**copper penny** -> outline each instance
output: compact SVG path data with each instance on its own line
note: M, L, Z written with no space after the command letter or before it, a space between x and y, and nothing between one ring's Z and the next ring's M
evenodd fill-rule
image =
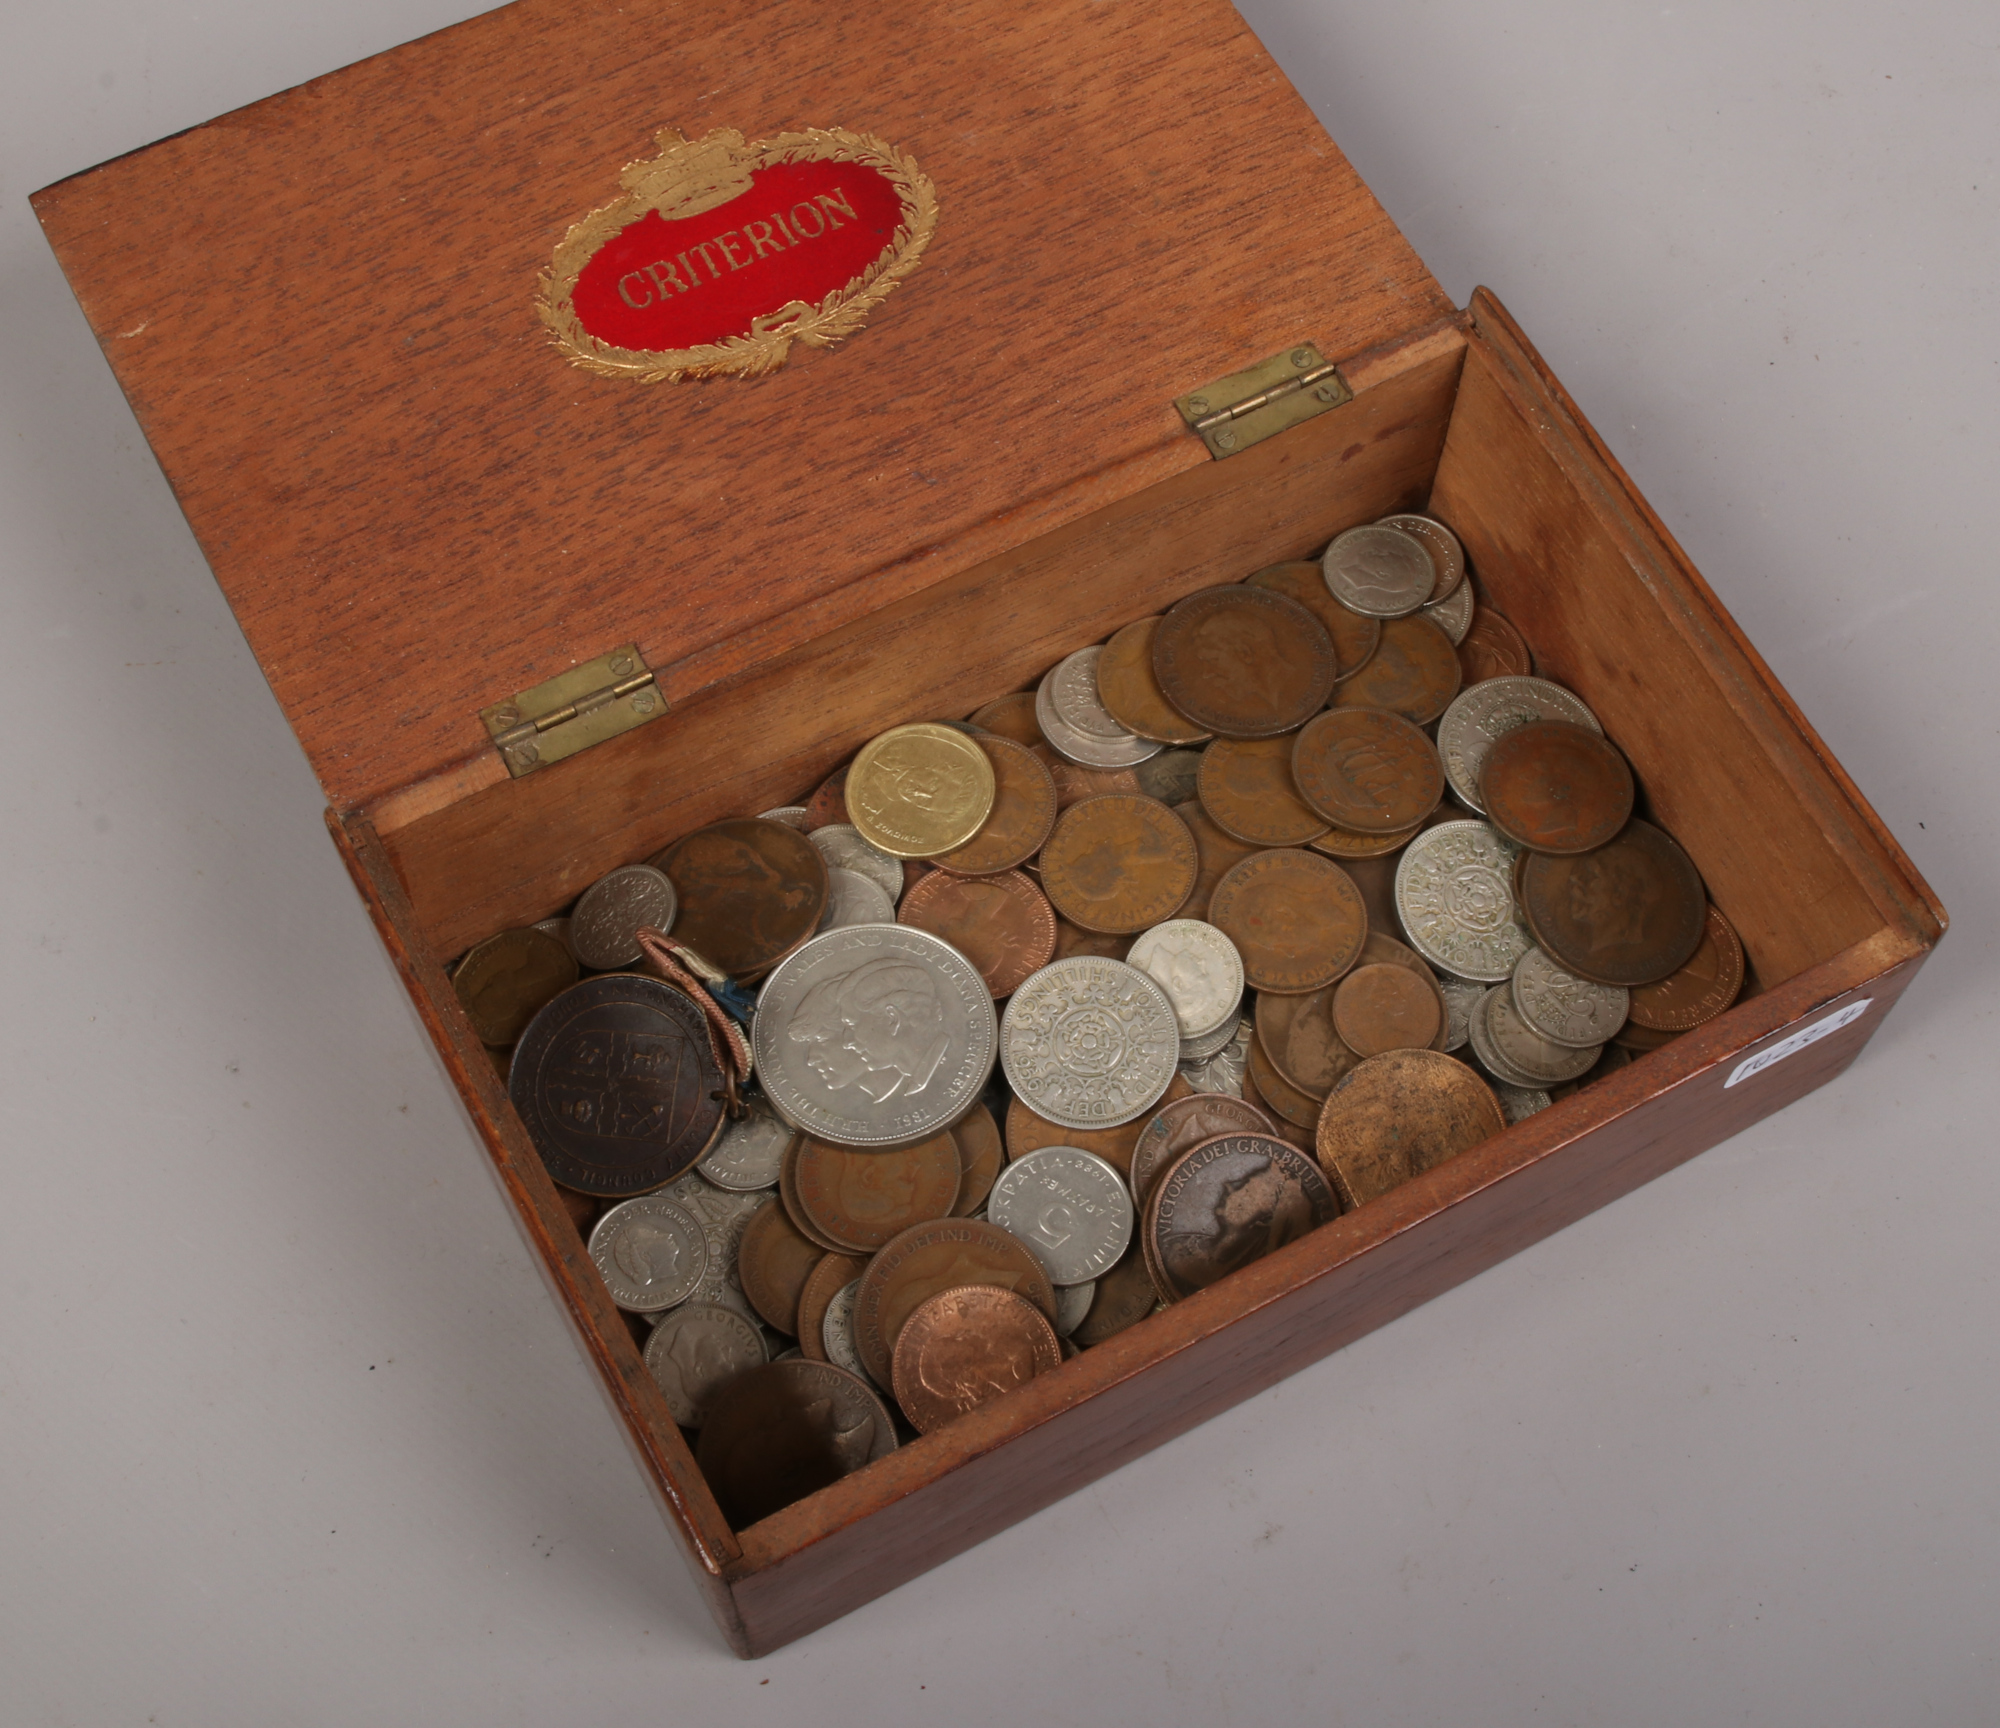
M961 1167L961 1179L958 1199L952 1210L954 1216L970 1216L983 1206L994 1181L1006 1162L1004 1143L998 1126L988 1108L982 1102L954 1126L951 1132L958 1148Z
M1019 870L1010 870L991 875L963 877L936 870L907 890L897 912L898 923L928 931L955 946L973 964L996 999L1004 998L1055 956L1056 917L1043 893Z
M1257 1047L1261 1047L1261 1067L1275 1068L1277 1079L1313 1100L1312 1118L1302 1122L1295 1111L1288 1118L1308 1127L1317 1114L1317 1104L1361 1058L1345 1044L1336 1027L1332 1013L1333 985L1302 995L1290 996L1267 992L1256 998Z
M1245 1100L1266 1113L1276 1136L1310 1156L1314 1156L1314 1130L1293 1123L1276 1111L1257 1089L1246 1064L1243 1080L1243 1096Z
M1667 979L1695 956L1707 927L1707 900L1699 874L1681 847L1660 829L1635 817L1611 843L1575 857L1533 852L1521 872L1521 908L1535 940L1560 966L1590 981L1635 989Z
M897 1444L892 1417L878 1396L857 1376L833 1364L794 1357L753 1368L722 1383L708 1402L695 1456L727 1520L741 1530L892 1452Z
M1533 851L1572 854L1593 850L1614 838L1632 814L1635 790L1631 770L1617 747L1591 729L1559 721L1540 721L1507 731L1489 747L1479 777L1479 796L1494 827Z
M1208 920L1230 937L1244 960L1246 982L1256 990L1298 995L1335 982L1357 960L1368 931L1367 915L1358 889L1338 864L1304 851L1285 849L1258 853L1231 868L1211 898Z
M1401 858L1399 852L1364 858L1340 857L1340 864L1362 895L1371 931L1394 930L1401 928L1394 907L1394 877Z
M1006 695L986 704L969 716L969 724L984 731L1004 737L1030 748L1046 744L1035 715L1035 692L1027 691Z
M1471 685L1498 676L1526 676L1532 674L1532 657L1525 641L1505 617L1485 607L1476 612L1469 628L1457 647L1463 685Z
M1009 1103L1005 1139L1008 1160L1013 1161L1048 1146L1069 1146L1094 1153L1126 1176L1130 1171L1137 1142L1155 1114L1168 1105L1191 1095L1192 1088L1177 1070L1154 1109L1116 1128L1088 1129L1065 1127L1041 1117L1017 1097Z
M1447 1044L1451 1011L1438 977L1426 961L1411 948L1376 929L1371 930L1356 966L1386 964L1401 967L1412 974L1433 998L1439 1020L1438 1031L1429 1046L1443 1052Z
M855 1300L854 1323L856 1349L870 1376L886 1387L892 1380L892 1351L904 1322L924 1300L942 1290L978 1285L1009 1289L1030 1300L1053 1326L1057 1312L1054 1291L1032 1250L1008 1232L982 1219L944 1219L915 1226L884 1246L869 1263Z
M1361 964L1342 979L1333 996L1333 1024L1346 1046L1363 1059L1393 1050L1431 1048L1442 1023L1436 987L1423 984L1411 971L1394 964Z
M1152 642L1160 620L1152 617L1135 621L1117 632L1106 644L1095 666L1099 699L1112 718L1140 737L1175 745L1204 743L1211 734L1177 711L1160 690L1152 668Z
M734 978L758 977L816 931L826 904L829 883L824 859L806 835L782 823L750 818L722 822L691 833L656 855L652 862L672 880L680 902L673 936Z
M1350 834L1336 827L1307 843L1312 850L1346 863L1384 858L1396 852L1423 830L1424 823L1418 823L1410 828L1385 835Z
M1634 1024L1629 1021L1612 1035L1611 1043L1633 1054L1644 1054L1663 1047L1683 1034L1676 1032L1650 1028Z
M821 1235L854 1251L870 1252L913 1225L950 1215L961 1186L961 1164L956 1143L949 1131L941 1131L913 1145L889 1151L861 1151L835 1146L809 1136L800 1137L793 1178L801 1211Z
M1340 1205L1320 1169L1304 1153L1275 1136L1232 1132L1198 1144L1173 1163L1156 1184L1147 1204L1143 1239L1151 1249L1154 1270L1170 1299L1178 1300L1283 1247L1339 1215Z
M907 1419L926 1434L1060 1366L1063 1359L1054 1327L1029 1301L1012 1292L985 1285L944 1290L920 1303L903 1325L893 1352L892 1377L895 1396Z
M1336 681L1343 680L1358 671L1374 653L1381 637L1381 620L1356 613L1341 605L1328 590L1319 561L1290 561L1267 567L1246 578L1246 585L1278 592L1306 607L1325 628L1334 647L1337 663Z
M805 805L804 828L809 832L823 826L848 823L844 792L847 769L844 764L825 780L815 791Z
M1142 1207L1155 1181L1179 1155L1205 1140L1229 1132L1271 1133L1273 1126L1263 1111L1241 1099L1224 1094L1198 1092L1157 1110L1142 1130L1132 1156L1129 1185L1135 1203Z
M745 1295L765 1322L780 1332L796 1336L799 1301L808 1278L826 1252L798 1229L782 1205L765 1203L751 1217L738 1247L738 1273Z
M1040 859L1044 891L1057 912L1076 925L1112 934L1137 933L1176 914L1196 884L1198 857L1195 840L1178 816L1157 801L1134 795L1109 795L1079 802L1061 815Z
M1153 637L1154 672L1167 702L1203 729L1223 737L1262 738L1294 730L1325 704L1339 670L1334 646L1324 626L1304 606L1274 590L1237 585L1200 590L1177 603L1162 619Z
M1086 931L1058 916L1055 954L1053 958L1062 959L1082 955L1090 955L1123 961L1132 946L1133 936Z
M825 1315L834 1297L848 1284L859 1278L866 1269L867 1259L838 1253L827 1253L808 1276L798 1299L797 1339L802 1355L817 1361L827 1361L823 1332Z
M1179 916L1206 920L1214 888L1235 864L1261 850L1258 845L1239 840L1219 827L1197 801L1189 801L1174 807L1195 838L1198 856L1198 872L1195 886L1184 905L1178 911Z
M480 1041L488 1046L503 1048L514 1044L537 1012L558 994L578 982L580 970L574 955L562 941L537 927L506 929L474 946L452 971L452 985Z
M1302 845L1327 831L1327 822L1300 797L1291 772L1292 738L1284 737L1249 740L1220 740L1205 751L1198 777L1199 801L1218 826L1240 841L1266 847Z
M1111 794L1138 795L1141 791L1139 777L1134 769L1094 769L1070 762L1046 744L1035 748L1034 754L1048 771L1056 789L1058 812L1065 811L1072 805L1088 798Z
M1072 1336L1083 1349L1098 1345L1142 1320L1154 1311L1159 1298L1143 1253L1135 1247L1111 1271L1098 1279L1089 1310Z
M1466 1064L1435 1051L1398 1050L1366 1059L1336 1085L1322 1109L1315 1134L1318 1159L1349 1207L1362 1205L1505 1129L1505 1117L1490 1087Z
M844 1253L850 1251L850 1245L837 1240L820 1229L799 1201L796 1183L796 1167L803 1138L795 1135L781 1157L779 1192L781 1203L796 1230L828 1253Z
M1248 1068L1262 1102L1280 1118L1303 1130L1311 1130L1319 1112L1319 1101L1287 1081L1276 1071L1260 1038L1253 1036L1248 1053Z
M1647 1029L1677 1033L1690 1030L1720 1015L1736 1001L1746 978L1745 954L1739 937L1722 914L1712 904L1707 907L1704 933L1694 955L1668 978L1632 991L1630 1021Z
M1389 710L1423 726L1440 717L1459 691L1462 674L1455 650L1448 635L1432 620L1420 614L1384 621L1382 639L1375 655L1356 676L1343 682L1334 693L1333 707L1369 707Z
M1340 708L1316 716L1292 741L1291 769L1294 786L1307 804L1329 822L1350 833L1389 837L1412 830L1437 806L1445 790L1444 770L1436 746L1416 725L1398 714L1376 709Z
M937 868L963 875L987 874L1012 869L1034 856L1047 839L1058 814L1057 789L1050 771L1028 746L995 734L976 740L993 765L997 787L992 811L978 833L966 844L931 860Z

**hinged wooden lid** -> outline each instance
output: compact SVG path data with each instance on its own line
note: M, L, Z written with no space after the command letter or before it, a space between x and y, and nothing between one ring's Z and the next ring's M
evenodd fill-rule
M1226 0L1131 9L1078 0L932 0L861 10L788 0L523 0L58 183L34 203L224 591L333 803L350 807L474 757L497 759L481 710L630 644L671 703L1153 480L1211 458L1175 400L1302 342L1334 361L1448 314L1445 296ZM569 365L535 314L538 279L574 222L620 196L619 174L667 127L763 136L838 124L906 150L936 187L940 219L920 264L852 337L762 378L645 384Z

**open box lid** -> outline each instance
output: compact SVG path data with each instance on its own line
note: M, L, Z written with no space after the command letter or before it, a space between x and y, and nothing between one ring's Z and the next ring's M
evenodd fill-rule
M475 781L505 776L481 710L632 643L672 703L1210 455L1175 400L1304 342L1333 362L1449 314L1449 301L1226 0L1133 9L1080 0L939 0L861 12L792 0L518 0L61 182L34 198L51 242L220 583L332 803L350 808L449 770ZM622 197L621 170L657 152L656 133L736 129L747 140L836 125L889 142L934 185L938 219L916 266L837 348L796 346L770 374L648 383L571 364L538 314L539 281L574 223Z

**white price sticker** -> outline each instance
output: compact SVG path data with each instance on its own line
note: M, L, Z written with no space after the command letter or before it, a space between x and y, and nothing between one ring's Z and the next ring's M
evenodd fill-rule
M1725 1083L1725 1089L1751 1078L1857 1020L1871 1006L1872 998L1865 998L1851 1003L1789 1035L1776 1044L1745 1059L1737 1065Z

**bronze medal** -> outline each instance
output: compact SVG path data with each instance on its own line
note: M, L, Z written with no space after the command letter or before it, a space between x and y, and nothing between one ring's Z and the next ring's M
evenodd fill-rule
M938 868L962 875L983 875L1013 869L1034 856L1047 839L1058 814L1057 789L1049 770L1028 746L991 733L977 740L994 767L996 789L992 810L977 834L966 844L931 860Z
M1359 1057L1365 1058L1396 1050L1432 1048L1443 1023L1436 983L1427 985L1407 969L1393 964L1360 964L1339 982L1332 999L1333 1024L1343 1043Z
M1489 821L1506 836L1536 852L1577 854L1605 845L1618 834L1632 813L1635 791L1631 770L1616 747L1588 728L1558 721L1541 721L1506 731L1488 750L1480 770L1478 791Z
M1388 709L1421 726L1440 718L1460 689L1462 673L1451 638L1431 619L1419 614L1384 621L1381 641L1374 656L1356 676L1343 682L1334 693L1332 706Z
M1611 843L1574 857L1532 853L1522 869L1520 905L1536 942L1562 967L1592 982L1636 988L1665 980L1693 958L1707 927L1707 899L1698 871L1677 843L1653 825L1635 817Z
M1053 1325L1056 1315L1054 1290L1034 1253L1020 1240L991 1222L971 1218L935 1220L908 1229L877 1252L862 1279L854 1307L855 1347L870 1375L885 1386L892 1381L892 1351L905 1321L926 1298L942 1290L982 1284L1012 1290L1030 1300Z
M1372 657L1381 638L1381 620L1356 613L1341 605L1328 590L1319 561L1290 561L1266 567L1247 578L1245 585L1277 592L1303 605L1325 628L1334 647L1337 664L1336 682L1352 676Z
M969 724L983 731L1001 736L1030 748L1045 744L1035 712L1035 694L1031 691L1013 693L986 704L969 716Z
M1056 911L1076 925L1112 934L1136 933L1175 915L1196 885L1198 858L1195 840L1179 817L1157 801L1134 795L1113 795L1084 800L1063 813L1040 857L1043 888Z
M1287 849L1261 852L1239 863L1223 878L1211 900L1209 920L1235 943L1244 961L1246 983L1257 990L1301 995L1334 982L1355 962L1367 937L1368 923L1360 893L1340 866L1308 852Z
M1210 734L1178 712L1161 692L1152 668L1152 642L1160 621L1157 617L1140 619L1118 631L1105 646L1095 666L1099 700L1112 718L1140 737L1174 745L1190 745L1205 742Z
M1293 781L1291 765L1292 738L1280 737L1250 740L1219 740L1205 751L1197 780L1200 803L1214 822L1237 840L1261 847L1296 846L1326 833L1327 822L1302 799Z
M1273 590L1236 585L1200 590L1177 603L1162 619L1153 637L1153 672L1168 703L1198 726L1223 738L1261 738L1294 730L1325 704L1338 671L1334 646L1324 627L1303 605Z
M1445 790L1444 768L1435 745L1414 723L1385 709L1339 708L1317 716L1292 740L1291 775L1300 797L1325 820L1352 834L1394 836L1411 832L1436 808Z
M578 981L579 967L572 953L561 941L535 927L504 930L473 947L452 972L452 984L478 1038L489 1047L504 1048L515 1043L535 1014L548 1002Z
M739 980L758 977L815 932L826 904L829 883L824 858L803 833L781 823L751 818L720 822L690 834L659 853L652 862L672 880L680 902L673 935L709 962Z
M1317 1157L1349 1207L1362 1205L1505 1129L1505 1117L1491 1089L1465 1064L1435 1051L1400 1050L1366 1059L1336 1085L1320 1113L1316 1135Z
M988 1285L942 1290L917 1306L901 1329L891 1358L894 1393L907 1419L921 1433L928 1433L1059 1366L1063 1359L1055 1329L1030 1301L1015 1293Z
M949 1131L941 1131L913 1145L886 1151L847 1149L807 1136L800 1139L793 1177L799 1207L817 1234L854 1252L872 1252L910 1226L950 1215L961 1185L961 1165L956 1143Z
M1721 913L1711 904L1707 908L1703 937L1693 956L1667 979L1632 990L1630 1000L1630 1021L1640 1028L1676 1034L1693 1029L1720 1015L1735 1002L1746 979L1745 953L1739 937Z
M897 922L927 931L954 945L973 964L996 999L1005 998L1055 956L1056 916L1042 892L1018 869L989 875L960 877L938 869L907 889L897 913Z
M1515 628L1505 617L1486 608L1480 608L1457 648L1463 684L1467 686L1500 676L1526 676L1532 674L1532 657L1526 643Z
M1197 800L1176 805L1175 813L1181 817L1196 841L1198 860L1198 872L1195 886L1177 915L1206 921L1214 888L1234 865L1262 849L1257 845L1239 840L1219 827Z
M1147 1204L1143 1238L1150 1247L1154 1269L1170 1299L1180 1300L1294 1241L1339 1215L1340 1205L1317 1165L1290 1144L1269 1135L1228 1134L1203 1142L1181 1156L1159 1180Z

